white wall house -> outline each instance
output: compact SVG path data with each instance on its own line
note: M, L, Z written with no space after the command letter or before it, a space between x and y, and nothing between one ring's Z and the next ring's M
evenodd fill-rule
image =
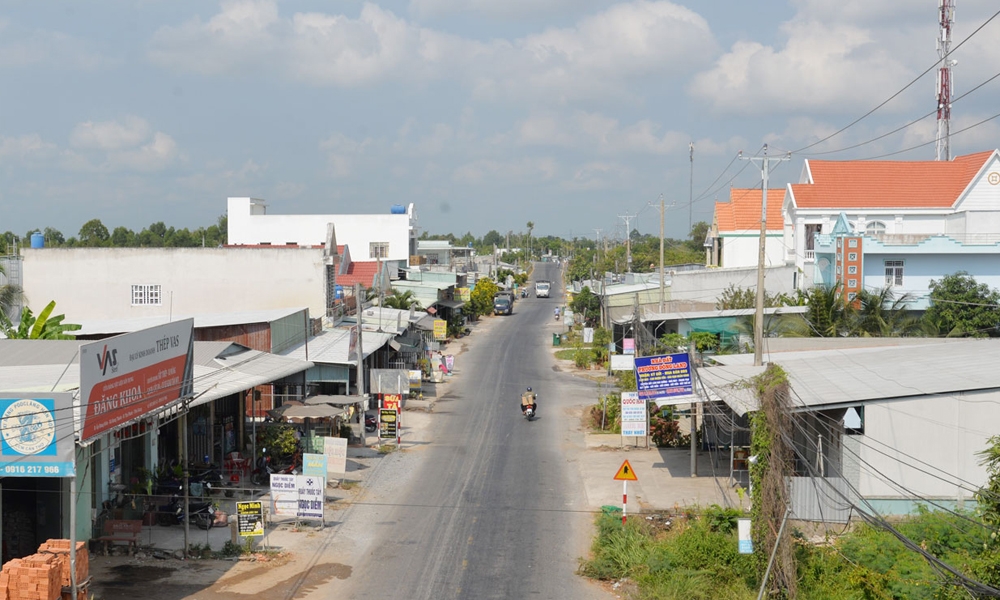
M24 249L23 286L31 307L37 311L51 300L56 300L56 313L65 314L67 323L82 323L156 316L199 315L308 307L312 316L324 315L327 304L327 269L322 248L283 248L60 248Z
M784 244L788 250L786 260L805 272L813 269L816 283L832 284L838 279L835 262L829 255L835 254L834 229L840 221L839 236L861 236L864 287L896 287L899 293L910 293L925 300L928 281L963 269L992 287L1000 287L1000 274L992 267L1000 256L1000 152L995 150L958 157L951 161L805 161L799 184L788 184L783 206Z
M268 214L265 200L243 197L228 199L228 245L320 246L326 243L329 223L334 223L337 243L350 247L353 257L359 261L379 259L389 262L397 262L400 269L408 266L409 257L416 254L416 235L414 205L389 207L384 214L295 215Z
M730 192L730 200L726 202L716 202L713 221L705 242L707 266L727 268L740 267L756 267L759 260L759 246L761 215L763 196L761 189L748 189L732 188ZM785 189L768 189L765 241L765 267L784 266L786 256L782 223L782 205Z

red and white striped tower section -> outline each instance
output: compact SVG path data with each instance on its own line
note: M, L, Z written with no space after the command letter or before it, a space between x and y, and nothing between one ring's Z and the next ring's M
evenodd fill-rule
M939 0L939 12L940 30L937 41L937 48L941 63L938 74L937 85L937 117L938 129L936 141L936 161L951 161L950 144L950 122L952 102L953 81L951 69L957 63L950 58L952 29L954 24L955 0Z

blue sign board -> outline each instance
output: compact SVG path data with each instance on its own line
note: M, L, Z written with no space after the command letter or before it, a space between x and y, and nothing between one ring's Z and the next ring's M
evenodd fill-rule
M69 477L75 475L73 424L71 396L67 394L52 394L38 395L0 392L0 476L37 477Z
M643 399L650 399L680 396L688 396L693 394L693 386L688 352L664 355L634 358L636 380L639 397Z

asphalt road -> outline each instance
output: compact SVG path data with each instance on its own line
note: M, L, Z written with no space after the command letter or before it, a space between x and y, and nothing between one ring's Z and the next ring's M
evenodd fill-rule
M370 519L373 533L364 556L351 556L351 576L335 586L338 597L359 599L524 598L609 598L599 587L575 574L579 557L587 552L594 517L586 511L579 469L567 455L565 439L572 395L586 389L569 376L555 371L551 352L552 334L557 330L552 309L564 301L557 284L551 299L517 299L513 315L501 317L459 357L462 374L450 386L432 414L433 442L420 450L421 456L392 498L375 509L351 511L349 519ZM539 416L529 423L521 416L518 397L528 384L539 394ZM537 263L535 277L559 282L558 267L548 263Z

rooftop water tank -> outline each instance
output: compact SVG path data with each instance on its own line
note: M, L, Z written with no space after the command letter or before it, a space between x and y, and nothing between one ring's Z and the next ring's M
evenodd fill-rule
M406 214L406 206L395 204L391 206L390 213L393 214Z
M39 249L44 247L44 238L43 234L39 232L31 233L30 240L30 247L33 249Z

